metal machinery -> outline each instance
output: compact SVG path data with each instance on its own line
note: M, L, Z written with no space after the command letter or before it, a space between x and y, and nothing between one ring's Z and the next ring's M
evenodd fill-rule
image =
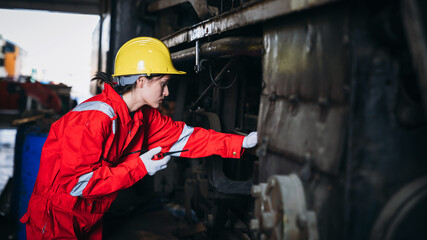
M425 213L427 209L426 188L426 151L427 63L425 1L409 0L397 1L263 0L189 0L129 1L111 1L111 17L110 56L106 59L111 73L113 54L124 42L134 36L147 35L161 38L170 49L175 65L189 73L185 77L171 82L171 88L175 89L164 112L193 126L201 126L225 132L245 133L255 130L260 134L257 151L247 151L241 160L220 159L216 157L190 160L181 159L154 179L155 190L166 193L178 193L182 190L181 200L186 206L188 221L192 222L191 211L201 219L209 235L221 239L230 237L223 232L231 232L243 239L367 239L374 240L397 239L427 239Z
M427 64L426 17L422 14L427 8L426 2L421 0L189 0L112 0L107 3L100 1L101 22L105 25L99 27L98 69L112 73L114 56L121 45L132 37L145 35L161 38L170 49L175 65L189 74L170 82L171 95L161 111L193 126L201 126L224 132L242 134L257 130L260 135L257 150L247 150L241 160L222 159L214 156L202 159L180 159L172 162L166 170L156 175L153 182L155 191L174 197L184 205L188 223L202 222L203 227L193 231L204 230L213 238L267 239L310 240L324 239L370 240L427 239L425 214L427 210L427 147L426 111L427 107ZM107 35L109 51L104 49Z

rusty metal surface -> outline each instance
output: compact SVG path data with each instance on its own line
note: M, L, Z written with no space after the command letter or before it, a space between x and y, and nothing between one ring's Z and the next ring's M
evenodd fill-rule
M263 81L264 87L261 99L258 130L260 134L260 139L267 138L266 150L282 154L293 160L311 164L321 171L329 173L337 173L340 159L344 148L346 121L348 110L346 104L346 91L348 79L346 70L347 52L345 21L344 14L336 12L325 17L310 16L306 21L295 21L289 19L266 24L264 36L264 47L266 52L263 61Z
M159 0L149 4L148 9L149 12L155 12L181 4L182 4L187 2L191 4L200 19L204 19L209 16L209 11L217 12L218 11L215 7L215 9L208 9L209 7L206 0Z
M236 55L257 56L261 56L264 52L264 47L262 43L262 38L248 37L230 37L210 42L200 45L200 53L201 57L214 57L228 55ZM172 60L175 62L177 62L189 60L193 60L196 54L196 47L191 48L187 49L177 52L171 54Z
M350 115L345 162L346 167L345 198L345 234L342 239L370 239L375 224L382 218L381 212L392 196L408 183L420 177L425 175L426 163L425 159L426 153L425 143L427 137L425 124L409 126L401 123L397 117L405 107L396 108L397 103L401 104L402 93L407 94L408 87L419 90L416 81L413 81L415 76L415 69L410 63L410 53L406 41L397 41L392 34L377 34L387 31L391 30L403 37L404 29L400 32L399 27L404 27L399 14L392 14L384 18L384 12L393 12L397 9L396 13L401 11L399 1L391 2L382 9L374 12L369 8L371 1L357 2L351 6L352 17L349 22L351 27L350 34L352 65L353 70L351 74L352 83L351 92ZM404 237L395 234L391 239L426 239L426 230L416 231L416 227L421 221L425 230L425 214L416 213L403 224L398 227L400 233L404 233ZM420 99L411 97L413 103L417 103ZM374 28L367 28L367 26L377 26ZM377 44L388 41L388 44ZM401 53L396 55L396 51Z
M258 128L261 138L268 137L268 150L288 156L291 160L298 161L304 164L309 162L317 169L329 173L337 173L339 161L344 147L345 117L346 111L346 107L335 107L329 110L327 117L324 121L320 121L319 107L315 104L301 104L294 113L292 109L292 104L284 100L272 102L266 97L262 97Z
M272 0L268 1L253 1L239 8L234 9L228 12L197 24L191 27L183 29L161 40L169 47L173 47L186 42L191 42L208 36L225 32L230 30L239 28L264 21L294 12L299 11L332 2L338 1L340 0Z

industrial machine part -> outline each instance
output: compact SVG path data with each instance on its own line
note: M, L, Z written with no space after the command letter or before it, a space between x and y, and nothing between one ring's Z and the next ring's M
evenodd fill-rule
M316 215L313 211L308 211L306 205L306 200L302 183L297 175L293 174L289 175L275 175L270 178L267 183L252 186L252 195L255 199L255 218L251 220L251 229L259 233L261 239L290 240L319 240L318 235Z
M424 222L418 220L426 217L427 209L427 176L424 176L404 186L387 202L377 219L371 232L370 240L382 240L405 239L423 239L426 235L427 231Z

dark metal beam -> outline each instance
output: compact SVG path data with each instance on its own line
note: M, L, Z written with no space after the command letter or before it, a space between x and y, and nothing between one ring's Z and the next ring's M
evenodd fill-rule
M264 49L263 45L262 38L248 37L229 37L207 43L201 45L200 50L200 55L203 57L230 56L240 55L249 56L260 56L264 53ZM196 53L196 47L191 48L187 49L177 52L171 54L172 60L175 62L190 60L194 60Z
M269 1L255 1L241 7L237 8L218 16L199 23L191 27L183 29L161 40L169 47L173 47L183 43L190 42L216 34L250 25L271 19L294 12L300 11L309 8L331 2L340 1L338 0L315 0L309 1L299 0L273 0Z

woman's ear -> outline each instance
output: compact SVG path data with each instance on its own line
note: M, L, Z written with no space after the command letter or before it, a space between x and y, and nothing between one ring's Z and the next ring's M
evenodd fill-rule
M137 80L137 87L141 87L141 89L144 85L144 80L145 80L143 76L140 76Z

